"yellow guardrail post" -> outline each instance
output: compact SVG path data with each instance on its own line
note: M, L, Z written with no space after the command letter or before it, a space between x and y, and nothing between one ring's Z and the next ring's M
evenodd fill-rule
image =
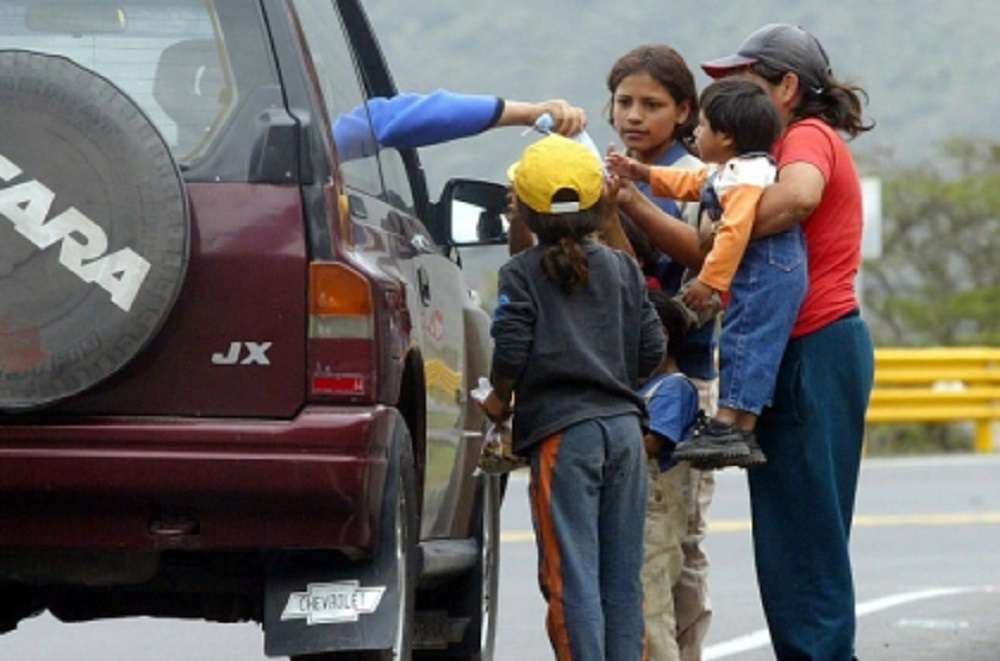
M991 420L978 420L976 424L975 449L977 453L989 453L993 452L994 448L992 433L992 429L993 425Z
M875 385L867 418L869 423L916 422L975 422L975 451L981 453L994 452L993 423L1000 419L1000 348L970 348L876 349Z

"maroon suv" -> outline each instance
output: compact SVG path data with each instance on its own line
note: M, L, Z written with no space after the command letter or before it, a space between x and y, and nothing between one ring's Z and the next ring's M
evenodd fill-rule
M268 655L303 657L346 650L377 658L491 658L496 618L499 481L475 474L482 420L467 396L470 384L486 372L489 356L488 319L465 287L451 233L451 208L482 208L488 218L502 203L502 188L471 182L452 183L439 203L431 205L416 151L335 144L331 128L338 117L365 107L365 100L397 91L358 0L95 0L6 0L0 8L0 499L0 632L45 609L64 621L138 615L262 622Z

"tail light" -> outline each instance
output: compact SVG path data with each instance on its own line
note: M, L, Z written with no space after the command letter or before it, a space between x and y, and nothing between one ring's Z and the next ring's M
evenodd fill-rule
M374 295L371 279L343 262L311 262L310 267L309 300L309 388L312 399L357 402L374 400L377 350L376 344Z

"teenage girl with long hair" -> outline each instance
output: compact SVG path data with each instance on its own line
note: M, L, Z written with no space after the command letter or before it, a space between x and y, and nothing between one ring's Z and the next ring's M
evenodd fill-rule
M645 536L645 558L643 570L644 606L649 657L651 661L700 661L702 646L712 616L708 593L708 558L703 549L707 512L715 488L712 472L701 472L682 462L662 472L656 461L649 462L650 483ZM646 164L700 169L704 164L690 152L698 119L698 97L692 72L677 51L667 45L644 45L627 52L614 63L606 79L610 98L609 118L630 156ZM697 241L698 205L652 195L647 183L638 185L641 202L672 218L689 234L690 242L665 242L630 223L625 224L647 274L653 276L664 293L674 295L679 290L684 269L699 267L703 256ZM678 367L698 388L700 409L714 415L718 397L718 384L715 354L718 338L717 324L711 322L691 332L676 358ZM661 253L642 250L650 241Z

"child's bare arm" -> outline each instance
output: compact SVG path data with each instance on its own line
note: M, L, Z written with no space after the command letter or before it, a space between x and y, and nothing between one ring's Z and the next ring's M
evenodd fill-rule
M697 230L687 223L666 213L630 183L623 187L618 196L618 205L640 229L645 232L656 248L687 267L695 269L700 268L705 254L700 248Z
M604 187L604 203L602 209L602 222L598 234L600 241L609 247L617 249L635 257L634 249L622 226L618 208L617 197L622 181L617 177L612 175L605 180Z

